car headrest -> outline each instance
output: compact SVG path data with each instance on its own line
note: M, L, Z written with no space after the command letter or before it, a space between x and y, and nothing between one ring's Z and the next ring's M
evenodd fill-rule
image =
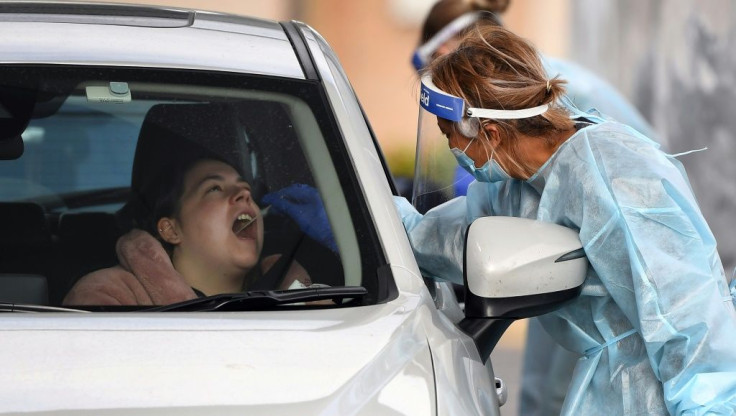
M20 202L5 202L0 204L0 248L5 253L17 251L44 249L50 247L52 240L51 233L45 215L43 208L39 205L34 203Z
M14 137L4 138L0 139L0 160L13 160L17 159L21 157L24 151L24 143L21 136L19 135Z
M145 117L139 135L134 158L131 182L131 192L145 208L151 209L160 195L160 178L168 173L177 171L179 167L187 166L203 158L211 158L223 161L234 167L252 186L257 187L254 162L255 158L245 130L234 108L223 103L208 103L206 104L161 104L151 107Z

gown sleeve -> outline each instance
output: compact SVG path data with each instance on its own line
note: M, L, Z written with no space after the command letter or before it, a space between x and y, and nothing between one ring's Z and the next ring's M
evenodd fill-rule
M512 213L501 213L494 209L501 189L507 188L502 184L495 184L472 182L466 196L457 197L434 208L422 215L403 197L394 197L394 202L400 214L418 264L423 275L441 281L447 281L461 285L463 284L463 260L465 237L468 226L477 218L492 215L512 215Z

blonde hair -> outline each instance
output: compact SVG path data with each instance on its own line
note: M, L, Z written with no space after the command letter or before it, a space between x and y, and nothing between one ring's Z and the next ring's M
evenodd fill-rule
M565 81L556 77L549 79L535 48L527 41L500 26L479 22L468 31L456 50L433 61L426 70L430 74L435 85L443 91L463 98L469 107L510 110L525 109L547 104L551 107L544 114L528 118L513 120L481 120L482 124L495 123L501 133L501 145L494 149L497 153L506 153L507 158L530 177L535 172L537 167L525 165L515 139L518 133L543 139L549 147L555 147L560 144L555 141L556 133L571 129L574 125L567 110L557 104L557 100L565 94Z

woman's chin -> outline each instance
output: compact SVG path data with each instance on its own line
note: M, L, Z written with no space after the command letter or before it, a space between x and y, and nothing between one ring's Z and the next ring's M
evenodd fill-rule
M235 266L241 270L246 273L255 267L258 263L258 256L254 253L251 255L246 255L237 257L234 262Z
M236 247L230 251L230 262L236 267L246 272L250 271L254 267L258 264L261 248L261 246L255 238L239 238Z

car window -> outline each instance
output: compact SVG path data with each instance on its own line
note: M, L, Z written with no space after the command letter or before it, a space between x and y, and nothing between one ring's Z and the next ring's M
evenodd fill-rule
M0 302L44 303L36 282L47 282L47 304L58 305L81 276L120 264L116 242L132 229L146 229L141 211L156 211L157 196L168 190L152 190L158 179L194 149L233 167L248 185L253 198L260 207L264 225L263 253L280 253L279 267L287 270L294 261L307 270L308 283L319 287L364 286L371 292L362 303L380 302L375 269L381 264L380 249L369 236L374 235L364 210L350 163L341 153L340 137L318 82L232 74L127 68L12 66L0 69L0 121L15 127L5 129L0 138L0 247L0 286L13 289L0 290ZM279 277L260 277L259 289L293 289L304 285L283 286ZM10 150L12 141L22 141L22 154L16 158ZM308 207L300 205L310 196Z

